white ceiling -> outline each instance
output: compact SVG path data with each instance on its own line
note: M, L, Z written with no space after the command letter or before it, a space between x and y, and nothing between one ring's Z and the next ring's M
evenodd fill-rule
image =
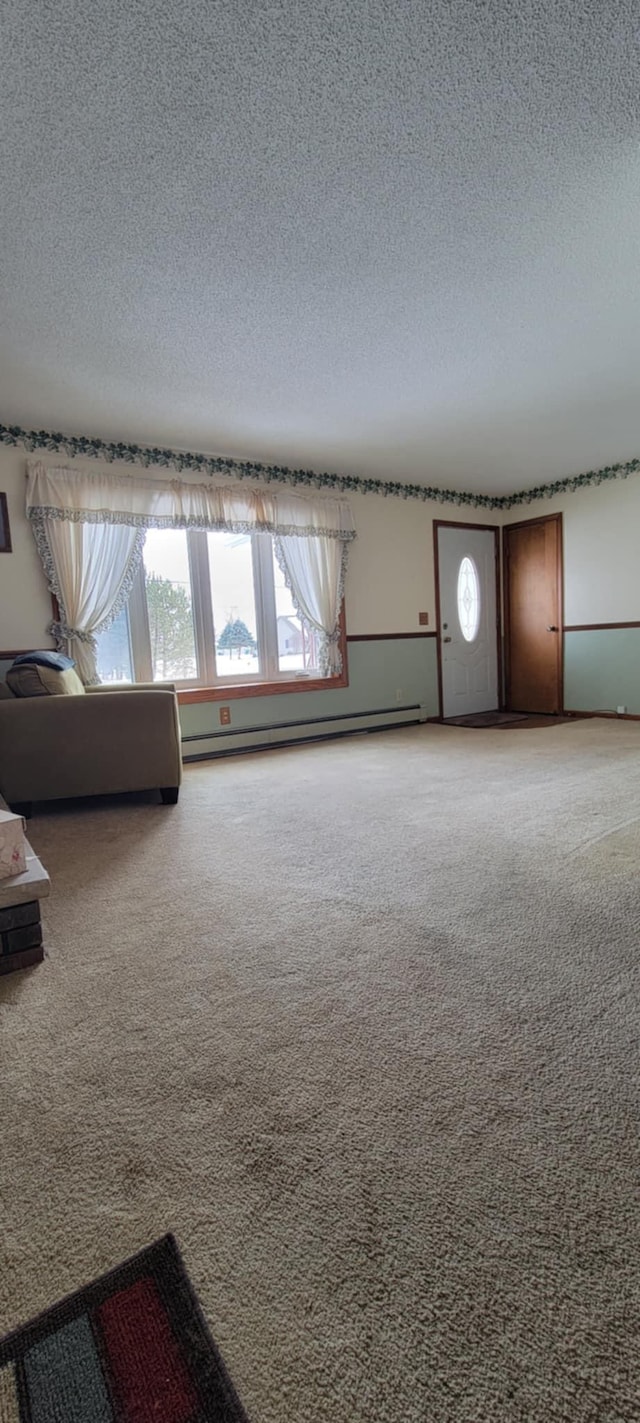
M640 454L640 140L638 6L628 0L283 0L55 0L4 0L0 82L2 141L0 420L45 428L500 493Z

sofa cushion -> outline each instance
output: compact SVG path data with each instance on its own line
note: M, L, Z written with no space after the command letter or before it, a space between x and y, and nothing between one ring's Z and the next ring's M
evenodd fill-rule
M72 695L85 694L85 688L74 668L62 671L32 663L14 664L6 674L7 684L16 697Z
M61 671L69 670L75 667L75 661L64 654L51 650L39 650L20 654L14 658L14 665L34 664L55 669Z

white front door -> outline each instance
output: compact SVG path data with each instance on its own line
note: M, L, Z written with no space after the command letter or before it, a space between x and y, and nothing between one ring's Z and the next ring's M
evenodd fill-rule
M496 578L497 538L493 530L461 526L437 526L439 580L441 669L442 669L443 718L496 710L499 703L498 674Z

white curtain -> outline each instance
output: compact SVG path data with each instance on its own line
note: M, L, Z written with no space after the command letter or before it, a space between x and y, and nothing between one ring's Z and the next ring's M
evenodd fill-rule
M70 644L84 682L96 683L95 636L115 618L128 599L142 553L145 531L148 527L271 533L298 615L320 634L321 670L326 677L341 671L339 622L349 543L356 537L351 511L345 499L319 498L278 491L187 483L180 480L149 479L46 466L39 460L28 468L27 511L51 587L60 605L60 621L51 627L60 648Z
M34 531L49 583L59 605L59 620L49 625L58 649L68 652L75 660L80 677L87 686L99 683L96 664L96 634L111 623L128 599L142 554L145 530L118 524L72 522L56 518L41 520Z
M275 540L276 553L298 615L320 634L320 671L325 676L338 675L342 670L339 623L346 568L346 544L336 537L314 536L303 538L288 536L277 536Z

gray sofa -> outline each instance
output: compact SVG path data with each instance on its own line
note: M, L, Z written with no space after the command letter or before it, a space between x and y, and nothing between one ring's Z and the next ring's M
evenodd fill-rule
M158 789L165 803L176 803L182 776L181 743L176 690L169 687L88 687L86 695L15 696L5 682L0 684L0 792L11 807L27 817L34 802L102 794Z

